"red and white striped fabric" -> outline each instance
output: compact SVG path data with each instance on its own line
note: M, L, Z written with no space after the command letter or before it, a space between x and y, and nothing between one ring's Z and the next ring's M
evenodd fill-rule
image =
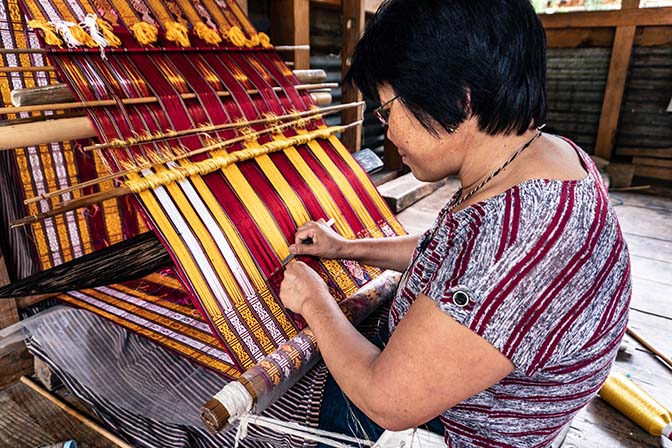
M446 431L446 441L450 447L547 447L562 428L597 392L605 380L626 328L631 288L629 255L617 219L593 161L574 145L589 173L586 178L574 181L539 179L528 180L498 195L454 213L447 212L448 205L442 210L431 229L424 234L414 255L406 282L401 285L390 314L390 327L392 332L420 293L436 301L439 308L489 342L511 360L517 368L508 377L443 413L441 418ZM450 362L446 360L427 360L431 362Z

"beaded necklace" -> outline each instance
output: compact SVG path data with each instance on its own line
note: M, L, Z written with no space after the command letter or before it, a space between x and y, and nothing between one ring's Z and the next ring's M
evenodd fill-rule
M539 138L542 134L541 130L544 126L540 126L537 130L537 134L519 149L499 167L496 169L485 179L481 183L471 190L465 195L460 198L462 194L462 188L459 189L456 195L459 199L450 206L447 211L450 212L462 203L466 201L482 188L496 176L504 170L508 166L526 149Z

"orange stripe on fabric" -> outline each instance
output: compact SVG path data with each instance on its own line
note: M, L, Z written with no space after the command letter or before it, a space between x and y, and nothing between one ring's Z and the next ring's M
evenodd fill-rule
M115 10L128 29L133 25L134 25L140 21L134 9L127 1L123 0L110 0Z
M220 349L220 343L211 333L203 331L157 312L141 306L116 297L105 292L94 289L88 289L86 293L106 303L108 303L142 317L147 320L154 322L188 336L193 339L216 348ZM115 284L108 287L146 302L151 302L163 307L163 301L154 297L154 300L149 300L150 295L131 289L120 284Z
M206 311L214 323L227 345L232 351L235 359L245 368L251 367L255 362L239 340L222 314L218 306L214 306L217 301L202 275L202 274L191 254L173 227L172 224L151 192L144 190L139 196L148 212L152 217L155 224L160 230L174 254L180 261L181 266L192 283L192 286L204 305ZM128 178L140 177L131 173Z
M166 29L166 24L169 22L180 22L179 18L175 17L169 10L165 8L162 0L145 0L145 2L153 11L155 16L159 21L164 29Z
M157 273L153 273L143 278L153 283L177 290L184 290L180 282L176 279L170 276ZM188 309L190 308L182 305L178 305L183 308Z
M269 291L264 276L259 270L245 243L241 238L237 230L223 210L217 199L213 196L211 191L200 176L195 176L190 179L203 201L211 212L215 220L222 230L237 257L259 295L287 338L291 338L298 333L293 321L289 319L282 306L278 304Z
M407 233L396 218L391 212L385 201L359 164L358 164L336 136L332 136L328 139L339 155L348 165L353 172L360 180L363 185L376 205L377 209L390 225L397 235L404 235Z
M263 324L258 319L243 295L240 287L222 255L209 230L183 192L179 183L171 183L165 186L171 196L202 246L205 253L209 258L209 262L223 285L232 303L254 337L261 347L264 353L270 353L276 348L272 341L265 332Z
M212 0L201 0L206 8L217 24L222 34L226 34L233 25L222 12L220 6L218 6L216 2Z
M308 145L312 152L317 158L320 163L331 176L360 220L365 226L369 234L374 237L382 237L383 235L381 231L378 227L375 222L346 177L338 168L324 151L323 147L317 141L313 140ZM298 132L303 134L303 131Z
M233 13L244 30L245 30L249 37L255 36L257 32L247 17L244 13L239 5L236 0L227 0L227 4L229 5L229 8Z

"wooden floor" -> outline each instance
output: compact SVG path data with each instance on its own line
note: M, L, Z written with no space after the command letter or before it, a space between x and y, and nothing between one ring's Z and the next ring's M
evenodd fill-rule
M672 356L672 199L635 193L614 193L612 200L631 254L633 277L633 293L630 317L630 326L667 356ZM625 447L660 447L659 438L651 436L598 397L575 417L562 448ZM632 347L632 354L628 357L620 353L612 370L626 374L667 408L672 410L672 370L665 367L649 352L626 335L626 340ZM420 233L430 226L439 209L447 202L457 188L456 182L451 182L397 216L410 233Z

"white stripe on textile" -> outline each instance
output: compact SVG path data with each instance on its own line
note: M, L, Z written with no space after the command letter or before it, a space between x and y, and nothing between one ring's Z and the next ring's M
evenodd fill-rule
M149 302L145 300L112 288L104 286L106 287L97 287L96 290L100 291L124 301L152 311L160 315L168 317L190 326L206 333L211 333L210 327L205 322L187 315L170 309L153 302Z
M661 435L661 446L664 448L672 448L672 423L670 423L663 428Z
M57 179L59 189L64 189L70 186L69 178L66 167L67 165L63 155L61 146L55 142L50 145L50 155L53 161L54 169ZM65 214L64 217L68 231L71 250L74 259L83 255L82 243L80 238L76 215L77 211L72 211ZM62 201L73 200L72 193L68 193L62 196Z
M30 166L36 195L40 195L47 192L38 148L33 146L25 149L28 158L28 162ZM59 265L64 263L60 253L60 243L58 239L58 235L55 228L54 218L49 218L42 221L45 229L45 234L50 250L54 265ZM41 212L46 212L50 209L48 200L40 200L39 204Z
M212 292L214 297L218 300L229 322L232 324L239 336L243 341L255 360L261 360L264 355L249 332L247 328L241 321L239 317L231 305L227 295L214 270L196 237L182 216L177 206L172 200L164 187L157 187L153 191L163 208L167 216L186 245L202 272L203 276ZM151 173L146 172L142 174L147 175Z
M255 311L269 333L277 345L283 343L286 339L277 325L259 299L259 295L229 244L226 242L228 241L221 228L212 215L209 209L188 180L183 180L178 183L196 211L213 238L228 266L242 290L246 300ZM167 164L172 168L178 168L175 163Z
M239 424L236 436L234 448L238 448L240 441L246 437L248 433L248 425L255 425L267 428L279 433L292 435L307 440L311 440L326 445L337 448L354 448L364 446L375 446L373 441L361 439L323 430L308 427L292 422L288 422L261 416L246 414L239 418ZM357 443L356 447L342 442L341 441Z
M203 353L205 353L231 365L235 365L229 354L175 331L160 324L146 319L133 313L122 309L79 291L73 291L68 294L103 310L155 332L183 343L188 346Z

